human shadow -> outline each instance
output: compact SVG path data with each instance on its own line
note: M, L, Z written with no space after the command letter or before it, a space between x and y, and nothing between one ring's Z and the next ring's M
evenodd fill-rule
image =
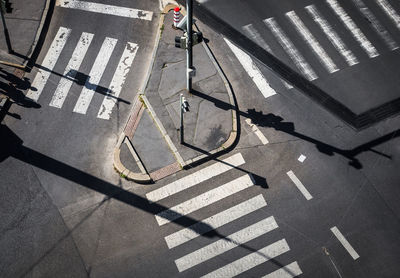
M29 108L40 108L41 105L28 98L24 95L23 91L29 89L35 90L35 88L31 87L31 83L30 83L28 78L24 78L22 79L7 71L1 68L0 69L0 79L3 79L4 81L0 80L0 93L6 95L12 102L24 107Z

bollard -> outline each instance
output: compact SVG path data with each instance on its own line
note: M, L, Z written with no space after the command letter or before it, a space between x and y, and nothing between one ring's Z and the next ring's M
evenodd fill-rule
M178 7L177 6L174 10L173 28L176 29L177 29L177 26L180 20L180 8Z

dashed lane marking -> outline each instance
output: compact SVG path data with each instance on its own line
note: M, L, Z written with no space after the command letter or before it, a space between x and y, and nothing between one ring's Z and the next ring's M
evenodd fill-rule
M293 172L292 170L291 170L286 173L300 191L307 200L309 200L313 198L312 196L305 187L302 183Z
M360 257L358 254L346 239L336 226L335 226L331 228L331 230L332 232L339 241L351 256L353 259L354 260L358 259Z

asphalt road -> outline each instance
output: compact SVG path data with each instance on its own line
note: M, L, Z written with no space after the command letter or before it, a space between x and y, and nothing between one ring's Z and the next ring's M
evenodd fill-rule
M241 121L240 140L233 152L199 167L180 172L153 185L139 185L124 181L113 173L111 153L120 131L128 116L129 104L140 85L152 47L158 14L154 12L152 21L137 20L61 8L56 8L46 41L37 63L41 64L61 25L72 30L64 48L38 100L40 107L26 108L13 105L11 112L21 115L21 120L6 117L2 124L1 135L7 148L2 148L0 178L5 194L1 194L1 249L6 250L1 257L1 272L7 277L197 277L218 270L225 277L224 270L242 277L262 277L280 269L290 278L302 272L301 277L395 277L399 271L398 265L400 241L399 202L399 117L393 117L358 132L298 90L286 88L275 72L257 64L277 93L265 99L223 39L199 21L199 26L209 41L210 46L230 81L238 102ZM73 111L84 82L75 81L61 109L49 105L57 85L82 32L94 33L93 41L79 71L88 76L105 37L118 38L115 50L119 55L112 56L100 83L101 87L107 88L127 41L137 43L139 48L128 78L109 120L97 119L104 91L96 92L85 115ZM244 157L238 165L200 183L191 175L233 155ZM219 14L238 28L251 22L244 17L233 18L248 1L223 6L224 1L208 1L204 5L221 5L228 10ZM177 187L173 182L187 177L183 185L194 184L190 187L150 205L147 194L165 186ZM319 72L318 85L332 89L333 83L357 83L346 79L357 71L355 67L339 71L343 79ZM172 234L188 227L192 230L204 229L202 235L173 247L167 245ZM222 217L217 224L209 224L207 219L245 202L247 211L242 217ZM154 215L173 207L183 216L162 225ZM117 4L157 12L158 2L121 1ZM264 16L278 16L292 8L286 3L276 3L277 14L265 15L267 2L256 10ZM353 249L346 249L334 234L337 227ZM264 145L246 119L251 119L268 142ZM32 83L37 73L37 67L28 77ZM253 197L262 201L258 208L253 204ZM226 184L224 191L210 191ZM373 59L395 60L382 55ZM363 57L361 67L369 62L368 57ZM386 86L397 86L394 78ZM304 187L293 181L293 173ZM367 75L369 71L362 68L359 73ZM266 220L261 227L253 225ZM305 156L303 163L298 160L301 155ZM240 183L238 177L250 182ZM246 262L234 262L247 257ZM304 7L299 1L295 8ZM218 195L221 200L212 202ZM296 38L296 45L303 40ZM235 193L239 185L244 187ZM200 175L206 177L205 169Z

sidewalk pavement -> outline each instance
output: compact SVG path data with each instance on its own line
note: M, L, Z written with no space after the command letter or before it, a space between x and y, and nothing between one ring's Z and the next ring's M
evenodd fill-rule
M120 175L130 180L143 183L156 181L180 170L202 162L229 150L236 141L237 133L237 109L234 97L227 80L218 65L212 53L204 42L193 46L193 64L196 69L196 75L193 79L193 90L189 94L186 89L186 50L175 47L174 36L182 36L183 32L172 28L173 16L172 9L176 6L170 5L164 9L165 14L161 16L158 36L148 77L141 94L137 95L128 121L114 152L114 167ZM184 144L180 144L180 94L184 95L190 105L190 111L184 114Z
M45 23L52 0L11 0L11 13L4 13L6 25L10 38L13 53L8 53L7 45L3 31L3 26L1 26L0 47L0 120L4 117L4 113L10 105L7 100L11 99L19 103L24 102L24 97L22 91L27 81L23 78L28 63L40 47L38 43L45 33Z

